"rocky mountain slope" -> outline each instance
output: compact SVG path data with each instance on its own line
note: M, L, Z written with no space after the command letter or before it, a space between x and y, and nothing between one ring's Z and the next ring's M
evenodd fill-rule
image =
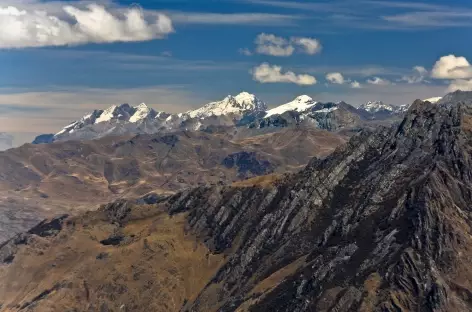
M79 140L89 140L113 135L150 134L185 130L189 131L204 130L209 127L220 126L260 129L270 125L270 127L292 127L301 125L333 131L343 128L354 128L379 121L388 122L394 122L403 116L407 106L397 107L378 102L371 102L356 108L344 102L334 103L320 103L305 95L299 96L292 101L269 110L266 104L254 95L246 92L242 92L236 96L229 95L221 101L209 103L198 109L178 114L171 114L156 111L143 104L133 107L127 104L111 107L105 110L96 110L65 127L59 133L40 135L34 140L34 144L50 143L54 141Z
M53 214L78 211L91 208L118 198L135 198L152 191L159 194L173 192L186 188L209 184L223 184L265 174L297 170L308 163L312 156L326 156L336 147L345 142L344 136L315 129L298 128L279 131L262 135L237 138L228 135L228 130L218 133L180 131L171 134L116 137L108 137L91 141L67 141L44 145L26 145L0 154L0 241L30 227L46 216Z
M206 186L184 191L151 205L139 205L127 201L113 203L79 217L63 217L42 224L0 246L0 280L5 281L0 287L1 311L258 311L470 311L472 283L471 259L472 251L471 215L472 189L472 105L453 96L448 103L438 104L416 101L399 125L363 131L325 159L314 159L299 173L283 176L265 176L227 186Z

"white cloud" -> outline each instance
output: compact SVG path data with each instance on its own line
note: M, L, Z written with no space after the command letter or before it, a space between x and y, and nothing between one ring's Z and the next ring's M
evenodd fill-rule
M382 16L382 19L390 23L406 27L436 28L447 27L471 27L470 17L472 16L470 9L462 8L463 9L458 8L454 10L448 9L438 9L434 11L412 11L410 12L392 15Z
M463 79L472 78L472 67L468 61L465 57L457 57L453 54L441 57L435 64L432 70L432 77L439 79Z
M342 74L338 72L334 72L332 73L328 73L326 76L326 80L330 82L330 83L337 84L344 84L345 80Z
M415 71L421 75L425 75L429 72L426 70L427 69L421 66L414 66L413 69Z
M292 83L300 85L313 85L317 83L316 78L310 75L302 74L295 74L294 72L288 71L283 73L281 66L274 65L272 66L267 63L264 63L254 68L251 72L254 80L263 83Z
M362 88L361 84L357 81L353 81L350 83L351 87L352 88L356 88L354 89L361 88Z
M331 72L326 75L326 80L331 83L334 84L338 84L342 85L343 84L349 84L350 87L356 89L362 88L362 86L358 81L349 79L349 78L346 79L341 73L337 72Z
M103 6L95 4L89 4L83 9L69 5L62 6L62 10L65 17L59 16L55 10L51 13L41 10L19 9L14 6L0 7L0 48L13 48L76 45L90 43L100 43L121 42L144 41L163 38L174 31L170 18L163 14L157 14L152 22L148 22L140 9L136 7L124 10L120 13L110 11Z
M291 38L291 42L297 45L301 48L303 52L309 55L313 55L318 53L322 51L322 46L319 40L311 38L305 38L301 37L303 38Z
M184 12L172 11L167 13L175 24L189 24L212 25L239 25L244 26L248 25L271 26L281 26L292 25L297 20L301 18L300 16L279 14L261 13L218 13L196 12Z
M449 86L448 89L449 92L453 92L458 90L467 91L472 91L472 78L471 80L463 79L456 79L458 80L453 80Z
M281 37L278 37L272 34L262 33L257 36L255 41L256 47L256 52L260 54L275 56L288 56L292 55L295 49L287 40Z
M372 85L376 85L383 86L389 85L392 83L389 80L378 77L374 77L372 78L367 80L367 83Z
M312 55L316 54L320 52L322 48L321 43L317 39L301 37L292 37L288 39L270 34L262 33L257 36L255 40L256 48L256 52L260 54L283 57L291 56L297 50L301 53Z
M403 81L412 84L424 82L428 74L428 70L425 68L421 66L416 66L412 68L413 73L410 75L405 75L398 81Z

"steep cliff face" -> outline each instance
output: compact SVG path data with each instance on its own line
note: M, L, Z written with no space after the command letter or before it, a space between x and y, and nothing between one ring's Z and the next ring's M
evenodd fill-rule
M8 281L0 290L0 300L5 310L58 311L52 303L61 302L60 307L85 311L105 305L107 310L147 311L146 307L155 307L157 311L472 311L472 219L472 106L466 103L434 104L418 101L411 106L407 115L400 125L360 133L326 159L313 159L305 169L295 174L262 178L230 186L202 187L179 193L152 206L139 206L116 202L84 217L61 220L62 228L53 227L52 236L42 237L41 233L19 236L0 248L0 254L8 258L0 268L0 279ZM48 259L59 252L61 256L53 266L43 263L39 251ZM143 273L141 283L131 279L133 269ZM104 281L88 271L104 270ZM195 246L189 254L183 252L191 240ZM41 273L49 277L43 282L34 281ZM148 289L164 296L148 296ZM157 261L162 254L169 255L166 261ZM171 271L176 278L162 279ZM189 281L199 282L189 289ZM108 285L114 280L119 289ZM68 275L56 273L67 269ZM173 260L172 271L167 265Z

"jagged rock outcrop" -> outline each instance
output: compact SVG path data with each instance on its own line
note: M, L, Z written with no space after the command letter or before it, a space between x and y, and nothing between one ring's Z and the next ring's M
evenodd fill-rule
M303 171L272 189L199 189L175 196L169 203L170 214L189 212L189 225L215 254L236 250L195 301L187 304L185 311L204 311L213 307L220 311L304 311L465 311L472 309L469 297L472 279L469 260L472 243L470 236L472 191L472 170L470 153L472 109L469 105L457 104L447 107L417 101L411 107L408 115L399 127L360 134L326 160L315 160Z
M370 311L470 311L472 284L472 209L472 106L465 102L437 104L415 101L400 125L361 132L325 159L314 158L303 171L291 175L270 177L269 182L257 180L230 186L206 186L181 192L153 206L141 206L124 202L112 204L78 218L67 219L61 233L48 239L50 247L66 258L79 253L81 262L66 261L53 269L37 264L32 268L26 264L36 258L33 246L20 246L13 261L0 268L0 279L22 270L22 275L68 268L69 274L29 285L27 291L20 287L23 277L0 288L0 303L5 301L4 311L15 311L49 289L56 289L28 308L33 311L66 307L82 311L103 306L108 310L157 311L325 311L333 312ZM195 246L186 252L195 260L191 263L181 256L182 248L191 240ZM90 274L91 268L103 270L103 281ZM183 286L186 280L199 284L190 290ZM112 246L100 244L104 239L117 238ZM165 280L169 270L178 278ZM173 268L169 268L165 257L171 257ZM19 291L12 293L4 290L9 286ZM131 267L124 259L135 259ZM137 280L133 280L132 273L138 274ZM185 236L176 232L183 228Z

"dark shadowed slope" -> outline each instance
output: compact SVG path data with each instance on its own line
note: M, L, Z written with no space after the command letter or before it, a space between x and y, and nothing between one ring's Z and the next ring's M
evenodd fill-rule
M136 206L123 201L103 207L100 211L43 225L10 241L0 249L3 264L0 268L0 300L4 311L121 311L318 311L470 311L472 307L472 238L471 234L472 172L471 152L472 142L472 106L463 104L437 105L416 101L400 126L359 134L323 161L315 159L299 173L279 178L272 175L228 186L206 186L182 192L153 206Z

